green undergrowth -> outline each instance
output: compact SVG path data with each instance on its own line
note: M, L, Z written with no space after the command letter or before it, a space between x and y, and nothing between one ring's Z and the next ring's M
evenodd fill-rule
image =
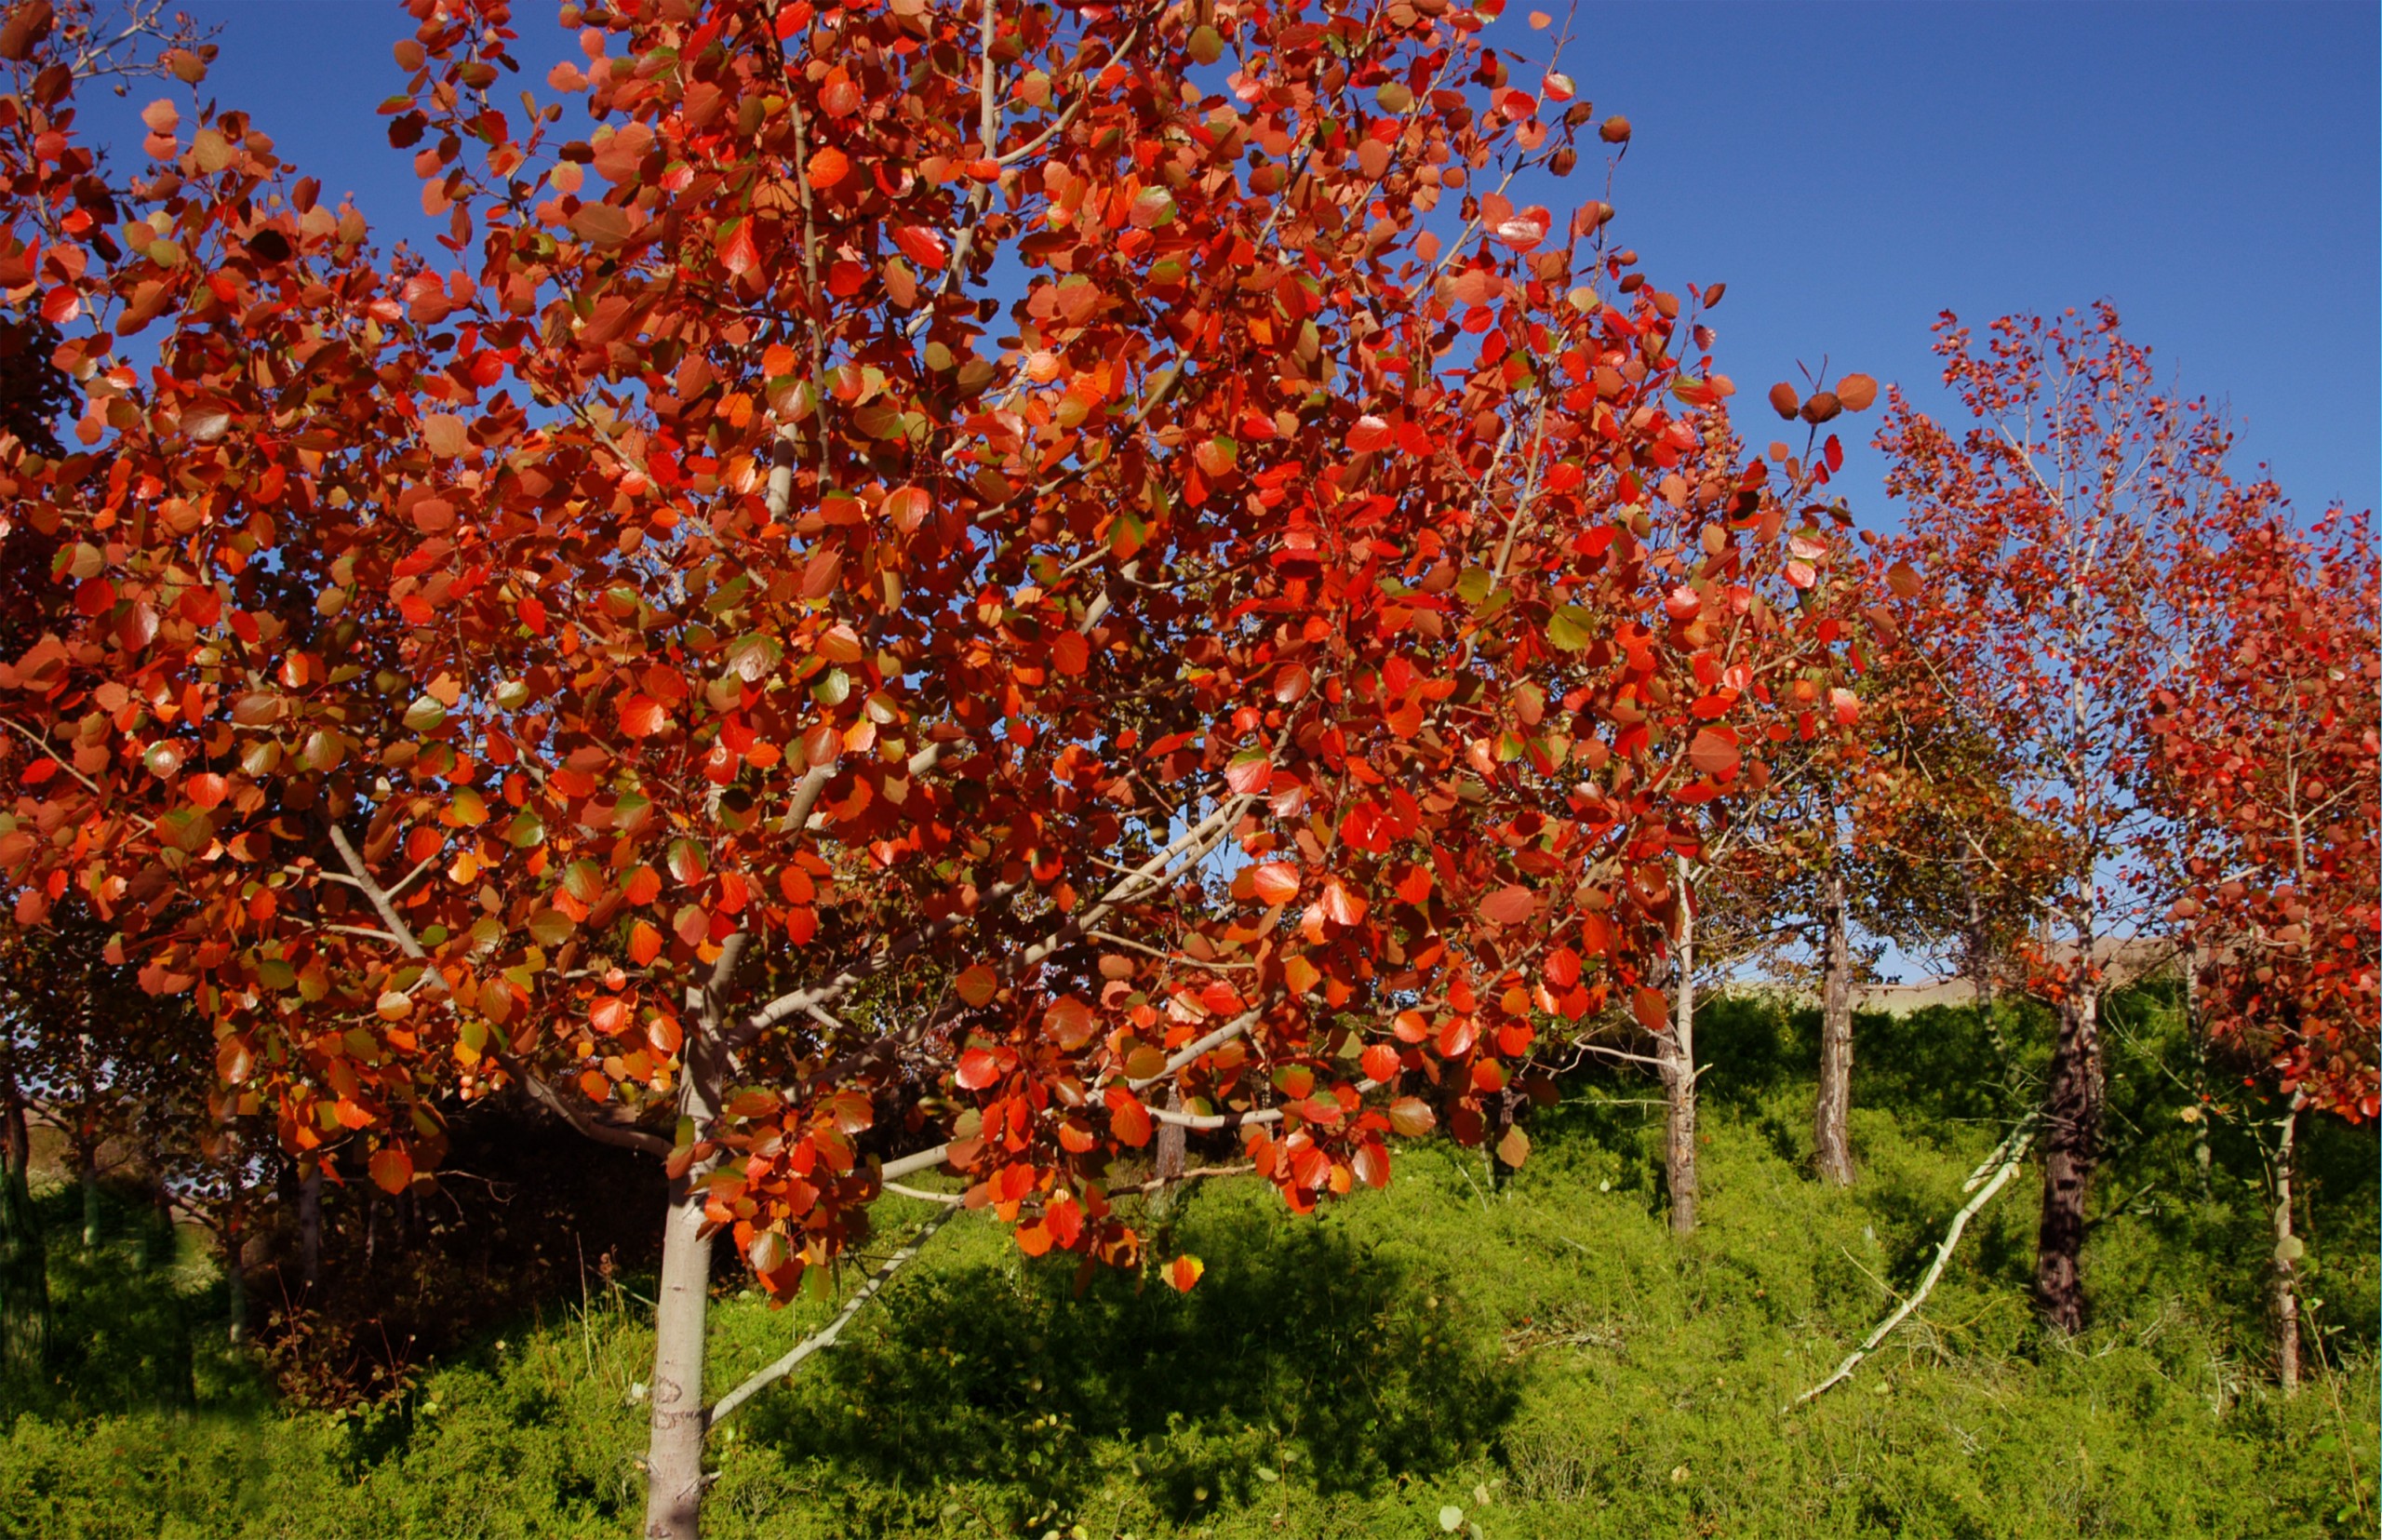
M1392 1185L1301 1220L1252 1183L1212 1182L1180 1209L1171 1238L1209 1269L1191 1294L1104 1274L1077 1296L1070 1265L1024 1260L986 1216L956 1220L833 1351L746 1406L718 1437L706 1533L720 1537L944 1536L2352 1536L2375 1531L2375 1145L2371 1132L2318 1125L2306 1135L2316 1373L2289 1402L2270 1387L2258 1290L2264 1214L2247 1118L2182 1118L2194 1098L2154 1000L2121 1021L2112 1044L2112 1152L2087 1256L2095 1320L2073 1342L2046 1341L2028 1311L2033 1170L1983 1212L1927 1306L1844 1386L1784 1415L1915 1282L2025 1082L2024 1043L2002 1053L1967 1011L1864 1021L1854 1132L1862 1181L1840 1193L1809 1178L1808 1022L1754 1004L1715 1012L1706 1120L1704 1225L1685 1242L1666 1230L1657 1113L1632 1082L1583 1078L1535 1117L1527 1167L1493 1183L1479 1154L1434 1143L1402 1149ZM276 1413L230 1378L199 1376L192 1407L23 1412L0 1443L0 1533L14 1536L610 1536L635 1533L649 1335L635 1279L556 1307L433 1369L403 1400L371 1413ZM714 1393L773 1357L833 1307L725 1295L715 1316ZM921 1211L890 1201L880 1250Z

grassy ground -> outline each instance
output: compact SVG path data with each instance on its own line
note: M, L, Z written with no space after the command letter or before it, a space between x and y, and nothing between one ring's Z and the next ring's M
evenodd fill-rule
M1478 1156L1430 1144L1403 1151L1393 1187L1299 1221L1258 1187L1214 1183L1181 1212L1175 1236L1210 1268L1192 1295L1105 1276L1077 1299L1068 1267L1026 1262L982 1215L956 1221L836 1350L743 1411L720 1440L708 1532L717 1536L1724 1536L2367 1535L2375 1532L2375 1144L2371 1133L2322 1126L2307 1139L2316 1341L2327 1369L2288 1404L2268 1387L2258 1293L2264 1218L2255 1146L2241 1118L2194 1122L2171 1021L2140 1001L2115 1042L2111 1162L2087 1259L2096 1321L2073 1343L2044 1341L2026 1306L2034 1190L2019 1181L1982 1215L1929 1306L1845 1386L1793 1416L1780 1408L1825 1374L1922 1270L1967 1172L1996 1141L2040 1028L2005 1019L2008 1053L1965 1011L1866 1020L1854 1131L1864 1178L1845 1194L1809 1180L1808 1024L1748 1006L1712 1021L1704 1230L1683 1244L1663 1224L1656 1113L1627 1082L1582 1081L1535 1123L1530 1165L1494 1188ZM196 1408L144 1407L136 1320L0 1439L0 1533L23 1536L614 1536L635 1531L647 1332L632 1282L515 1329L431 1373L402 1404L370 1414L276 1413L214 1352L196 1353ZM729 1298L716 1315L715 1386L763 1363L830 1307ZM175 1293L192 1313L209 1306L190 1269L159 1279L70 1256L60 1263L61 1326L88 1332L107 1299Z

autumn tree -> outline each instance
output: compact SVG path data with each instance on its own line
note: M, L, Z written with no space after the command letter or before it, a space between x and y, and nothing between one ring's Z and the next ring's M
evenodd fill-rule
M1795 621L1790 478L1741 460L1693 303L1647 283L1595 200L1561 218L1505 195L1523 170L1570 171L1593 115L1552 63L1489 47L1483 13L1433 0L1379 9L713 3L564 7L581 49L523 98L506 5L414 0L389 135L414 155L444 254L376 256L360 213L326 206L254 119L192 97L146 109L148 168L102 222L80 176L70 74L28 59L0 115L13 182L5 250L87 395L70 453L0 440L0 489L60 543L53 573L73 602L5 671L16 802L0 837L25 925L83 893L153 990L189 996L215 1033L213 1120L268 1119L295 1156L358 1137L390 1191L434 1180L450 1108L515 1084L593 1139L648 1153L668 1171L648 1452L649 1535L696 1533L704 1432L767 1380L707 1399L701 1369L711 1250L723 1238L775 1295L823 1278L888 1189L996 1212L1024 1250L1198 1279L1198 1259L1149 1257L1138 1190L1113 1165L1165 1125L1230 1134L1294 1210L1389 1175L1392 1133L1482 1141L1548 1014L1578 1020L1660 968L1697 810L1758 783L1767 740L1739 733Z
M2377 785L2382 583L2369 521L2335 510L2304 529L2295 525L2268 486L2222 501L2194 536L2169 596L2173 632L2188 642L2188 667L2148 703L2153 748L2143 768L2147 793L2183 830L2174 910L2198 970L2196 1004L2210 1038L2256 1064L2283 1102L2274 1146L2272 1295L2277 1375L2286 1393L2296 1389L2301 1366L2296 1281L2304 1248L2293 1227L2294 1158L2301 1113L2310 1108L2363 1122L2382 1109L2377 1085L2375 935L2382 932L2376 825L2382 825L2382 788Z
M2030 985L2054 1004L2058 1027L2041 1108L2044 1183L2035 1284L2040 1311L2052 1329L2072 1333L2084 1320L2080 1263L2089 1187L2098 1158L2104 1093L2099 1005L2113 947L2145 932L2147 887L2130 875L2170 865L2169 827L2136 794L2144 705L2176 668L2159 605L2184 531L2234 487L2224 462L2229 438L2215 414L2160 387L2147 350L2123 339L2114 308L2103 303L2081 315L2003 317L1982 344L1948 313L1936 328L1946 378L1971 418L1956 434L1895 395L1879 446L1891 459L1887 490L1908 506L1905 558L1920 575L1897 617L1923 651L1946 711L1979 736L2009 776L2016 807L2047 833L2058 864L2039 874L2043 944L2032 957ZM1971 860L1997 861L1984 830L1972 822L1960 836Z

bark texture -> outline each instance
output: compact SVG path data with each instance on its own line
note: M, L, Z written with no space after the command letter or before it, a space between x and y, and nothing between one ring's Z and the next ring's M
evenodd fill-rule
M1854 1174L1849 1138L1850 1078L1853 1058L1852 973L1848 905L1842 871L1832 867L1826 877L1827 936L1823 965L1820 1060L1814 1130L1815 1160L1821 1178L1836 1186L1851 1185Z
M2098 1031L2096 990L2079 984L2059 1002L2057 1039L2050 1067L2044 1111L2044 1183L2038 1240L2037 1305L2043 1320L2056 1332L2072 1334L2082 1328L2084 1313L2080 1267L2090 1185L2097 1164L2104 1097L2102 1050Z
M1675 1235L1690 1235L1695 1227L1699 1195L1696 1138L1697 1080L1694 1052L1694 935L1693 904L1688 892L1685 864L1681 863L1678 878L1681 887L1674 960L1675 1014L1668 1040L1657 1044L1666 1104L1666 1179L1669 1191L1671 1229Z
M2275 1170L2276 1206L2272 1217L2275 1240L2272 1284L2277 1381L2286 1397L2295 1396L2300 1382L2300 1334L2296 1281L2303 1247L2295 1233L2293 1216L2296 1123L2299 1108L2296 1096L2280 1124Z
M35 1373L47 1357L49 1318L44 1239L32 1204L29 1188L30 1133L25 1107L12 1079L0 1084L0 1362L14 1373Z

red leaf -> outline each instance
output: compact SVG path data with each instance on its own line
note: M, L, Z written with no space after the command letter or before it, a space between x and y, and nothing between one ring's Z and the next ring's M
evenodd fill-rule
M1320 903L1325 917L1334 923L1345 926L1354 926L1361 921L1368 908L1367 900L1348 890L1336 877L1327 882Z
M1052 659L1061 673L1070 676L1081 676L1087 671L1090 655L1089 644L1084 636L1076 631L1069 630L1062 633L1052 644Z
M1226 768L1225 778L1227 784L1235 794L1249 796L1261 794L1271 781L1272 766L1267 756L1263 751L1250 750L1236 756Z
M618 708L619 724L622 732L633 738L641 739L652 736L662 731L668 722L667 713L660 703L644 694L631 694L622 700Z
M1529 889L1516 885L1505 887L1481 901L1479 911L1483 918L1492 925L1502 927L1523 923L1531 917L1537 908L1537 896Z
M940 235L930 228L920 225L896 225L891 228L890 236L901 250L913 261L931 271L939 271L944 266L945 251Z
M1377 1043L1366 1048L1361 1058L1361 1066L1367 1078L1377 1082L1387 1083L1398 1073L1399 1058L1397 1051L1386 1044Z
M1002 1076L999 1062L992 1052L983 1049L971 1049L961 1054L955 1076L956 1080L965 1090L981 1091L996 1083Z
M590 1011L590 1024L598 1035L609 1037L619 1035L631 1024L626 1002L618 997L606 996L596 1000Z
M1348 432L1345 444L1351 452L1362 453L1381 449L1392 442L1394 435L1388 424L1379 416L1366 415L1360 417Z
M1253 866L1251 874L1252 888L1259 900L1270 907L1286 904L1295 897L1301 887L1299 868L1288 862L1269 862Z
M1178 1292L1186 1293L1197 1284L1204 1271L1204 1265L1198 1257L1186 1254L1175 1257L1169 1266L1167 1276L1171 1284Z
M759 266L759 253L753 234L754 221L748 218L738 222L734 232L719 249L720 261L730 274L741 275Z
M628 944L629 956L639 966L649 965L660 955L663 943L661 932L649 923L640 920L633 926Z
M1741 760L1733 731L1721 729L1706 728L1697 731L1691 743L1688 758L1695 770L1716 776L1734 771Z

